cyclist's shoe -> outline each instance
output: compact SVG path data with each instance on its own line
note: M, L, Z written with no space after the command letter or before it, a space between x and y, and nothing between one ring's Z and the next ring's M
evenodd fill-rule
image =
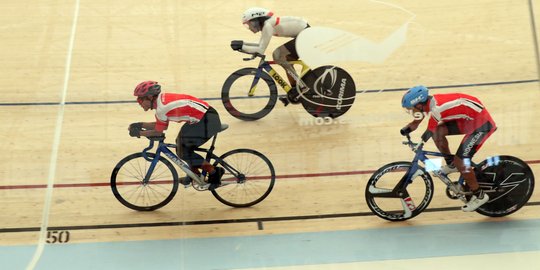
M215 172L209 175L208 180L209 184L210 182L209 190L213 190L220 186L221 184L221 179L224 173L225 173L225 169L220 167L215 167Z
M450 175L448 174L454 173L460 171L457 168L457 167L452 164L449 165L443 166L442 166L440 170L441 173L445 175Z
M192 179L188 176L186 176L181 178L180 177L179 182L185 186L190 185L192 183Z
M462 208L463 211L467 212L471 212L476 210L476 209L484 204L489 201L489 197L487 194L486 195L482 189L478 189L480 190L475 191L470 199Z
M284 105L285 106L289 105L290 102L288 98L286 97L279 97L279 99Z
M294 86L296 87L292 87L290 91L287 92L287 98L291 104L299 104L301 96L300 96L299 92L306 88L300 88L300 90L299 90L298 86Z

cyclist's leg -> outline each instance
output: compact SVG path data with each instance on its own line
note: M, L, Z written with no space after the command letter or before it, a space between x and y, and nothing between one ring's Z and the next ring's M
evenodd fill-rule
M292 87L292 88L296 87L297 82L290 74L291 71L297 78L298 75L294 68L288 61L298 60L298 57L295 46L296 42L296 38L289 41L275 49L273 53L273 57L274 61L284 68L288 79Z
M480 149L483 144L491 135L496 129L490 121L486 122L478 128L471 132L467 132L462 141L458 149L454 160L455 164L459 170L462 174L467 184L472 191L476 191L479 188L477 180L473 170L469 168L470 163L465 164L465 160L467 159L470 161L476 152Z
M448 166L453 163L453 156L449 148L449 144L446 136L462 134L459 129L455 121L451 121L442 124L438 126L436 130L433 134L433 139L435 144L440 152L444 154L444 158Z
M204 131L203 140L207 141L218 133L221 129L221 123L220 118L218 112L212 107L208 109L208 110L203 119L204 125ZM221 178L225 172L224 168L219 167L215 167L207 161L208 160L203 159L202 167L208 174L208 181L210 185L209 189L211 190L216 188L220 186L221 182Z
M209 108L203 118L197 123L189 125L190 124L185 124L181 129L181 137L182 157L193 167L200 167L210 175L208 179L210 183L219 185L219 181L224 172L224 168L216 168L207 161L201 156L195 152L195 149L199 147L205 143L219 132L221 127L221 123L218 112L213 108Z
M199 122L192 124L184 124L180 130L179 136L177 140L177 152L179 157L187 162L191 167L202 168L207 172L209 168L204 165L208 164L202 156L195 152L195 149L199 147L205 143L219 131L221 124L218 113L213 108L209 108L207 112Z
M178 134L176 140L176 153L179 158L187 162L190 167L191 171L200 176L201 172L200 171L200 166L197 166L193 165L192 158L188 157L191 155L191 152L187 150L191 147L190 146L185 144L182 139L182 136L183 130L181 129ZM180 178L180 182L184 185L189 185L192 181L192 180L189 176L185 176L185 177Z
M470 168L470 162L475 153L480 149L483 144L496 129L495 125L490 121L486 121L485 123L471 133L467 133L463 139L459 147L455 157L455 163L466 183L469 187L473 194L470 200L462 209L465 211L474 211L489 200L489 196L480 189L474 170ZM469 162L465 162L467 159Z

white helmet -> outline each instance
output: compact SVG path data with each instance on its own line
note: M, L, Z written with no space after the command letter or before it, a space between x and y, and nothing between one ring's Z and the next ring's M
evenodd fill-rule
M242 23L244 24L250 21L250 20L262 17L270 17L274 14L271 11L263 8L257 7L253 7L248 9L243 13L242 18Z

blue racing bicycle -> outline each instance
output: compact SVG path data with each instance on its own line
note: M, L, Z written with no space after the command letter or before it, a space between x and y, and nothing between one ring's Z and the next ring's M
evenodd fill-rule
M408 134L407 140L402 143L407 145L416 153L412 162L400 161L387 164L380 168L370 177L365 190L365 198L369 208L376 215L384 219L392 221L402 221L415 217L427 208L432 199L434 192L434 186L430 173L441 180L446 186L446 195L451 199L459 199L465 202L469 200L472 195L461 176L458 181L453 181L439 170L440 166L435 165L427 156L444 157L442 153L423 150L423 144L417 144L412 142ZM488 158L480 163L472 165L480 186L489 196L490 200L475 211L481 214L492 217L499 217L508 215L517 211L529 201L534 189L534 176L530 167L521 159L511 156L498 156ZM420 165L420 160L424 165Z
M210 185L205 174L198 175L193 172L185 161L177 157L169 148L175 149L177 145L165 143L165 136L149 137L149 146L140 152L129 155L119 161L112 172L110 185L114 195L120 203L129 208L140 211L151 211L161 208L170 202L177 192L180 182L177 171L173 165L174 163L191 178L191 182L184 182L185 187L193 186L197 191L207 191ZM260 152L249 149L234 149L220 156L214 154L214 146L217 138L217 134L213 137L211 145L208 149L198 147L195 151L205 155L207 161L215 166L221 166L226 170L221 180L221 185L217 188L210 190L216 199L229 206L236 207L247 207L252 206L264 200L272 191L276 178L274 168L269 159ZM154 142L159 142L155 152L149 152L154 146ZM229 126L222 124L221 132Z

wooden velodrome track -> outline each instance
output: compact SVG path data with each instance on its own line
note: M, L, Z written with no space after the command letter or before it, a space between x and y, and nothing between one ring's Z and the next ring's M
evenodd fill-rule
M48 218L49 229L70 231L70 242L113 241L219 236L230 236L462 222L488 220L482 216L457 210L460 204L444 197L442 184L436 183L437 192L428 211L408 222L390 223L371 215L364 201L365 184L372 171L389 162L412 159L412 153L402 145L398 130L411 118L400 109L401 91L359 93L352 109L335 123L324 125L308 124L313 119L299 106L278 106L263 120L247 123L233 118L224 110L219 99L223 81L232 71L257 63L241 61L243 56L229 49L231 39L259 40L240 24L240 15L245 8L256 5L272 8L277 15L301 15L313 25L341 28L378 42L410 18L407 12L369 1L310 1L308 5L302 1L119 1L81 1L73 48L69 49L74 3L70 1L35 2L22 0L1 3L0 32L0 103L0 119L3 125L0 167L0 245L33 244L38 241L51 164L55 165L54 186ZM404 45L382 64L339 63L354 76L358 90L402 89L418 84L433 86L433 93L465 92L479 97L491 112L499 128L477 155L476 160L495 154L512 154L529 162L538 179L540 175L540 140L537 135L540 125L540 94L529 12L526 1L489 0L401 1L391 2L416 14ZM170 204L156 212L140 213L124 208L113 196L108 185L111 170L118 160L131 153L142 150L147 141L128 137L127 126L132 122L153 120L153 113L145 112L133 101L132 90L141 80L158 80L167 92L181 92L204 98L220 112L222 120L231 127L218 137L217 152L243 147L257 149L272 159L278 178L274 191L266 200L252 208L234 209L221 204L208 192L197 192L192 189L181 190ZM527 207L503 220L538 218L540 214L540 191L537 187ZM56 131L61 126L61 133L57 159L50 160ZM63 89L67 89L65 110L60 125L57 121ZM180 125L172 124L167 137L172 142ZM285 42L283 38L274 38L268 51ZM452 138L451 145L455 147L461 138ZM70 66L66 69L67 55L71 55ZM534 12L540 15L540 4Z

